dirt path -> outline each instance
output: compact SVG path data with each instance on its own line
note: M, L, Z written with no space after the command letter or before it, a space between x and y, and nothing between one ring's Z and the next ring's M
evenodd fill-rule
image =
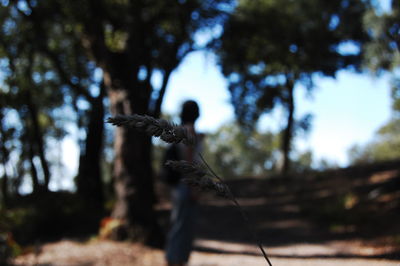
M251 227L261 239L274 266L352 265L400 266L400 212L400 174L396 165L396 170L379 167L371 169L357 168L327 173L325 177L296 178L289 180L246 179L230 182L230 186L243 208L250 217ZM237 211L229 201L206 195L201 201L198 218L198 239L190 262L190 266L223 266L267 265ZM143 266L164 265L163 252L134 243L99 240L81 242L65 240L30 249L30 253L20 256L13 261L17 265L78 265L89 266L124 265ZM161 224L167 229L170 205L164 199L157 208Z
M124 243L102 240L89 241L84 243L67 240L63 240L55 243L46 244L41 247L39 252L35 256L34 252L21 256L14 260L15 265L22 266L22 265L63 266L71 265L82 266L104 266L113 265L117 266L122 265L143 266L164 265L163 256L163 251L146 248L138 244ZM394 261L382 259L354 258L350 257L336 258L329 257L340 243L329 243L325 245L310 245L306 244L290 246L282 248L269 248L270 258L274 266L285 265L285 266L350 265L348 266L368 265L383 266L400 265L400 261ZM214 241L198 241L200 246L207 244L208 248L215 246L223 249L225 253L215 253L199 251L195 251L191 258L190 266L217 266L228 265L232 266L259 265L266 265L264 260L252 246L225 243ZM375 251L370 250L371 254Z

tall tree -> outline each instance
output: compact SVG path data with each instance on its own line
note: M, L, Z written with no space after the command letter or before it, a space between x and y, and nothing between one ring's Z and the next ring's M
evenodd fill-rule
M39 116L40 116L37 106L37 101L33 98L32 91L37 89L34 80L33 82L34 61L32 52L24 53L21 49L17 49L17 53L21 53L18 59L11 51L4 47L2 47L3 52L5 52L12 74L13 75L8 76L5 82L9 88L16 90L14 99L18 100L11 105L17 110L22 123L26 132L25 137L20 140L25 141L29 147L29 158L31 165L32 181L34 192L47 191L50 180L50 173L48 161L45 155L44 139L44 135ZM39 180L37 166L34 161L36 157L38 158L43 176L42 181ZM8 103L8 107L10 107L10 103Z
M104 200L103 185L101 171L101 157L103 149L104 121L104 106L103 102L105 95L105 91L103 78L95 77L96 69L95 65L87 56L76 35L72 33L70 24L63 25L55 24L50 20L43 20L42 17L47 15L51 16L52 11L50 6L37 7L37 8L30 6L30 13L23 16L27 23L32 24L36 39L34 48L51 62L55 73L59 77L60 85L69 88L69 93L73 99L73 105L77 115L77 119L78 129L85 131L84 137L79 140L80 152L78 173L76 178L77 190L85 205L86 209L91 210L90 214L95 222L103 215L104 207ZM85 101L89 106L83 110L79 106Z
M46 151L49 139L58 140L64 136L64 132L61 128L62 122L57 114L64 102L63 92L60 88L60 82L55 76L54 70L49 60L41 55L37 44L44 40L35 34L35 25L26 19L31 13L27 6L22 1L0 2L0 17L2 24L0 35L0 56L2 64L2 81L3 87L2 94L6 96L8 100L3 108L15 110L18 114L21 129L18 135L20 144L20 160L29 160L32 183L34 192L47 191L51 180L51 159Z
M99 1L89 0L76 2L62 0L33 2L27 1L31 9L42 8L48 10L47 15L40 18L44 19L49 18L54 23L69 26L90 58L102 69L104 76L104 86L110 101L111 113L116 114L150 114L156 117L160 115L161 105L171 73L188 53L196 48L194 37L196 32L206 26L213 26L219 19L222 11L230 1L226 0L208 0L204 1L194 0L180 1L176 0L156 1L133 0L129 1L103 0ZM115 134L115 144L114 181L116 193L116 203L112 215L121 221L120 236L127 236L153 243L160 239L160 232L153 207L154 202L153 175L151 164L151 138L142 134L126 128L117 128ZM162 85L158 88L153 87L152 80L156 72L162 76Z
M282 170L285 174L290 168L290 154L294 130L295 110L294 90L300 82L310 89L313 87L313 74L320 74L334 77L338 70L352 66L358 67L362 50L362 44L368 39L362 28L362 16L369 5L367 1L359 0L337 0L326 2L315 0L241 0L227 23L220 42L215 42L215 47L218 54L224 75L228 78L232 101L239 121L251 128L262 114L268 112L278 103L286 110L286 123L281 140L281 148L283 156L283 165ZM344 44L351 46L353 51L346 53Z
M54 84L53 95L61 95L61 104L72 104L76 109L79 130L86 131L86 137L81 138L81 153L77 179L78 194L82 197L85 206L90 212L89 216L97 220L102 213L104 202L100 165L101 161L104 119L104 110L103 101L105 92L104 86L100 86L102 78L94 78L96 68L94 63L90 61L76 36L72 31L70 24L61 24L53 20L53 3L49 1L40 5L31 2L22 0L2 4L1 9L3 22L2 43L9 59L13 55L14 60L23 60L25 51L28 46L32 56L25 61L34 66L34 60L38 55L46 64L46 75ZM28 133L20 135L32 144L25 148L25 153L30 161L30 169L33 187L37 188L39 186L37 166L34 162L37 151L39 151L41 161L44 162L43 150L44 140L33 141L33 136L37 136L41 132L36 119L45 105L37 105L38 91L42 89L38 83L35 90L26 92L24 99L20 100L20 104L27 104L32 123L26 124L23 130ZM49 167L44 167L45 180L49 180ZM34 69L32 74L27 73L26 78L39 74ZM48 115L54 118L53 110L49 110ZM13 68L9 75L15 74L17 69ZM23 84L16 83L20 90ZM23 66L20 64L16 64L18 69ZM18 105L13 107L18 110Z

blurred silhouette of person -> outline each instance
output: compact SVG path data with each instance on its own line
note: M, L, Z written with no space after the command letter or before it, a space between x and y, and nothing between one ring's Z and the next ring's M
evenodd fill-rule
M182 266L187 264L192 248L194 238L197 209L197 200L196 191L182 182L180 180L177 185L173 187L172 196L171 227L167 237L166 258L168 266ZM200 152L203 135L196 132L195 127L195 122L199 116L199 108L197 103L191 99L183 103L180 119L181 117L181 123L192 135L196 137L196 144L193 146L186 146L182 144L178 144L178 150L181 160L185 160L191 162L198 161L198 153Z

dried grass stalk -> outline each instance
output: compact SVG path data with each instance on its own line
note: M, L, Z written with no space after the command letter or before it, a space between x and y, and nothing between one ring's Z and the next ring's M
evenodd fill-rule
M212 178L212 174L208 171L201 165L197 163L191 163L186 161L180 160L182 161L167 161L166 165L172 168L177 171L181 172L185 177L181 180L185 183L191 186L196 187L204 191L215 191L217 195L223 197L231 199L231 194L228 187L225 184L215 180Z
M193 145L195 141L194 136L190 134L185 127L174 124L167 121L163 119L156 119L150 116L146 115L141 115L135 114L133 115L117 115L117 116L108 118L106 122L110 123L116 126L122 126L131 127L146 133L151 136L160 137L164 141L168 143L178 143L182 142L186 145Z

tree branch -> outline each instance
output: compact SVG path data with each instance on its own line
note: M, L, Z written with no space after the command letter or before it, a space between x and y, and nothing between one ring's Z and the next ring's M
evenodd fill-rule
M161 105L163 101L164 96L166 91L166 88L168 84L170 76L173 70L173 68L171 67L165 71L161 88L160 88L158 97L155 104L155 107L153 115L155 118L159 118L161 114Z

